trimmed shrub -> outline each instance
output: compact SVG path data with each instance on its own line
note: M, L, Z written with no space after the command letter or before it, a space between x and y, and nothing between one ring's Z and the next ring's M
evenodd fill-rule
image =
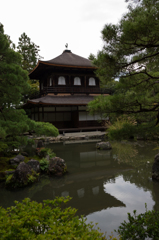
M149 211L148 212L146 208L146 212L142 214L137 215L136 212L136 210L135 209L132 216L129 212L128 215L128 222L124 221L119 227L117 232L121 235L122 240L127 240L138 239L142 240L147 239L159 239L159 211L153 211L155 210Z
M15 201L15 206L5 209L1 207L0 210L0 239L3 240L5 239L10 240L30 240L35 239L40 240L45 239L49 240L56 239L62 240L71 239L96 240L100 239L103 240L107 238L104 235L94 228L93 224L86 224L85 222L86 220L82 217L74 216L77 210L70 207L66 208L62 207L71 199L69 197L65 198L61 197L54 200L44 200L43 203L38 203L27 198L22 201L22 203Z

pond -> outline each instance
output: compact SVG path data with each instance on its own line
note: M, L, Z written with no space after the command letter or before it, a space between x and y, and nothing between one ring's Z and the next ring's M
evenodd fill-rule
M88 143L90 142L70 144L70 142L49 144L46 147L52 148L58 157L65 159L68 167L68 174L61 178L50 178L45 176L41 178L39 182L33 185L23 189L19 189L14 191L10 191L0 187L0 206L7 207L13 205L15 199L16 200L21 201L23 198L28 197L39 202L45 199L53 199L57 196L71 196L73 200L69 201L69 205L78 209L77 214L87 216L87 222L93 221L94 223L98 222L98 225L102 232L106 232L109 234L120 225L120 223L127 219L127 212L132 213L135 208L138 213L145 212L145 202L149 210L159 210L159 182L155 182L151 180L151 171L154 157L159 151L157 149L157 143L140 141L136 142L122 142L111 142L112 146L112 150L104 151L97 151L95 147L96 143Z

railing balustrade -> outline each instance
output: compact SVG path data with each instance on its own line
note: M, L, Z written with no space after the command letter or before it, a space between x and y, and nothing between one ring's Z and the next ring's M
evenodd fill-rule
M96 94L105 93L110 93L110 89L101 89L98 87L91 87L87 88L83 87L58 87L46 86L48 87L43 87L43 90L41 90L41 93L46 93L44 94L51 93L72 93L70 94L77 93L88 93L86 94L92 93Z

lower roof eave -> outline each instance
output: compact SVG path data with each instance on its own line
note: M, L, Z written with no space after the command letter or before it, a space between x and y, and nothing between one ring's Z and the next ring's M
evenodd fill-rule
M47 95L45 96L40 98L29 100L27 102L24 107L25 108L29 105L39 105L57 106L85 106L91 101L93 101L95 96L85 95L73 95L65 96L67 95L62 96L54 95Z

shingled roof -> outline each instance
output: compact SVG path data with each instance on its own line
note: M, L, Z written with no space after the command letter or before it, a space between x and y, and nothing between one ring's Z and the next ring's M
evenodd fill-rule
M62 54L55 58L49 61L45 61L45 63L47 63L59 65L71 66L88 67L94 67L91 61L87 59L72 53L70 50L64 50Z
M86 105L91 101L95 99L93 98L97 95L86 95L82 94L84 95L47 95L43 97L35 99L29 100L28 99L27 104L34 104L54 105Z
M64 50L62 54L57 57L52 59L48 61L43 61L39 60L37 65L32 71L29 75L30 78L33 79L35 78L36 80L37 75L40 74L41 71L49 67L55 67L78 68L92 69L93 70L97 68L92 64L92 62L91 61L87 59L72 53L70 50Z

